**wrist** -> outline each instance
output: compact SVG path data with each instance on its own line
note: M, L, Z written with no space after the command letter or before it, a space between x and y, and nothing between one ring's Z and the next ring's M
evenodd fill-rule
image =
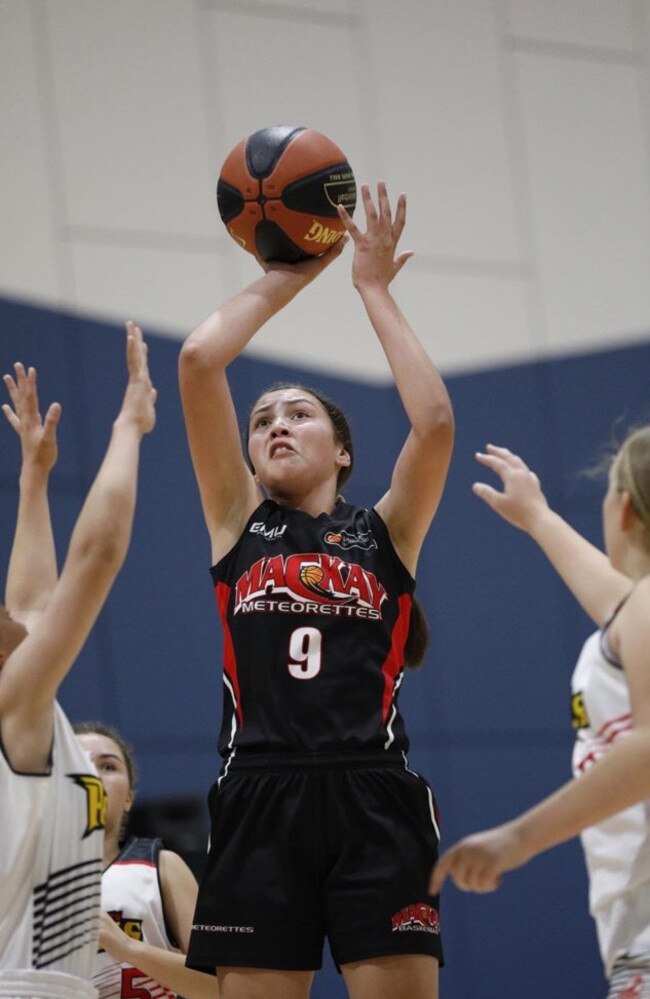
M35 485L39 486L45 483L47 483L52 466L43 464L34 458L27 458L23 460L19 478L19 486L22 488L29 488Z

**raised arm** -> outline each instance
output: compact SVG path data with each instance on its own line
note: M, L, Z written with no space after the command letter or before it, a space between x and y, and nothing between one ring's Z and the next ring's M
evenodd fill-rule
M51 739L54 700L59 687L87 638L126 555L130 538L135 505L140 444L143 435L153 429L155 393L149 378L146 351L140 330L130 322L127 326L127 361L129 377L122 407L114 423L108 450L76 523L62 573L37 623L8 657L0 673L0 722L3 745L15 769L32 772L46 768Z
M252 512L261 500L261 494L243 455L238 424L227 380L226 369L240 354L263 325L286 305L341 253L343 246L341 242L321 257L295 264L262 263L265 274L215 311L190 334L180 351L179 368L180 390L190 450L215 563L232 547Z
M572 780L551 796L509 823L462 840L443 855L434 871L430 888L436 894L449 875L462 890L490 891L498 887L503 873L518 867L534 856L636 803L650 798L650 599L650 578L646 577L637 586L615 621L617 650L624 664L630 691L633 726L598 762L579 778Z
M182 952L169 951L145 942L128 937L107 914L103 912L100 930L100 945L116 960L133 966L185 999L218 999L219 991L216 977L187 968L185 962L197 892L197 884L192 872L179 855L164 849L160 855L160 872L161 890L166 921Z
M614 568L606 555L583 537L556 513L550 509L536 474L530 470L523 460L506 448L487 444L487 453L477 453L477 460L500 477L503 487L502 492L484 483L475 483L472 490L507 522L529 534L537 543L586 612L600 628L633 585L628 577Z
M453 448L454 424L450 399L440 375L389 292L390 283L413 253L407 251L397 254L397 248L406 220L406 199L402 193L398 196L394 218L384 182L378 184L376 207L366 184L360 189L366 214L366 232L362 233L342 207L338 211L355 245L352 279L388 360L401 400L411 425L411 430L394 467L389 490L375 506L385 522L397 551L409 571L414 574L420 549L442 495Z
M57 458L56 430L62 409L58 403L52 403L43 421L39 411L36 372L32 366L26 371L22 363L15 363L15 378L8 374L3 378L13 405L4 404L2 408L6 419L20 437L22 457L19 485L19 501L17 518L5 589L5 603L13 618L30 629L35 623L46 605L57 582L57 566L48 499L48 478Z

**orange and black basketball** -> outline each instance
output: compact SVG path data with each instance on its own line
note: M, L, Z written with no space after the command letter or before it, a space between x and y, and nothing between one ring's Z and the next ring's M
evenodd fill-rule
M344 228L338 216L337 205L342 204L351 215L356 203L356 186L352 169L341 149L325 135L302 126L274 126L259 130L240 142L230 153L223 164L217 186L217 201L220 215L230 234L241 247L267 261L279 260L291 263L324 253L342 237Z

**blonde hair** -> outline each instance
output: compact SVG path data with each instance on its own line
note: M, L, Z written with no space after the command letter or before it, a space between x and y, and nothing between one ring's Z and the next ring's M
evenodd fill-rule
M617 489L628 493L637 516L648 536L648 542L650 546L650 426L647 425L631 431L622 444L614 461L613 474Z

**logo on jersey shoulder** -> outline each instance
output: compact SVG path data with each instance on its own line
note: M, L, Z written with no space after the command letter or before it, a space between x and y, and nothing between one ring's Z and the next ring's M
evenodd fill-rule
M142 919L137 919L124 916L123 910L109 910L108 914L124 933L130 938L136 940L143 940Z
M572 727L576 730L578 730L590 727L590 722L584 701L583 693L580 691L572 695L571 702Z
M258 522L254 522L249 529L249 533L262 535L267 541L274 541L280 538L285 533L287 525L278 526L269 528L266 527L263 521Z
M338 556L321 553L303 553L286 556L279 555L260 559L241 575L235 586L234 614L255 611L273 611L283 613L303 613L381 619L381 606L386 597L385 588L373 573L354 563L348 563Z
M75 783L84 789L86 793L87 815L87 826L82 838L86 838L93 832L104 829L106 820L107 796L101 779L95 775L83 774L68 774L67 776Z
M407 906L392 916L392 932L403 932L412 931L439 934L440 930L440 923L438 911L429 904L421 903L416 903Z
M377 543L370 532L359 532L355 534L342 530L337 532L331 531L327 531L324 535L324 540L326 544L335 545L345 550L356 547L366 551L378 548Z

